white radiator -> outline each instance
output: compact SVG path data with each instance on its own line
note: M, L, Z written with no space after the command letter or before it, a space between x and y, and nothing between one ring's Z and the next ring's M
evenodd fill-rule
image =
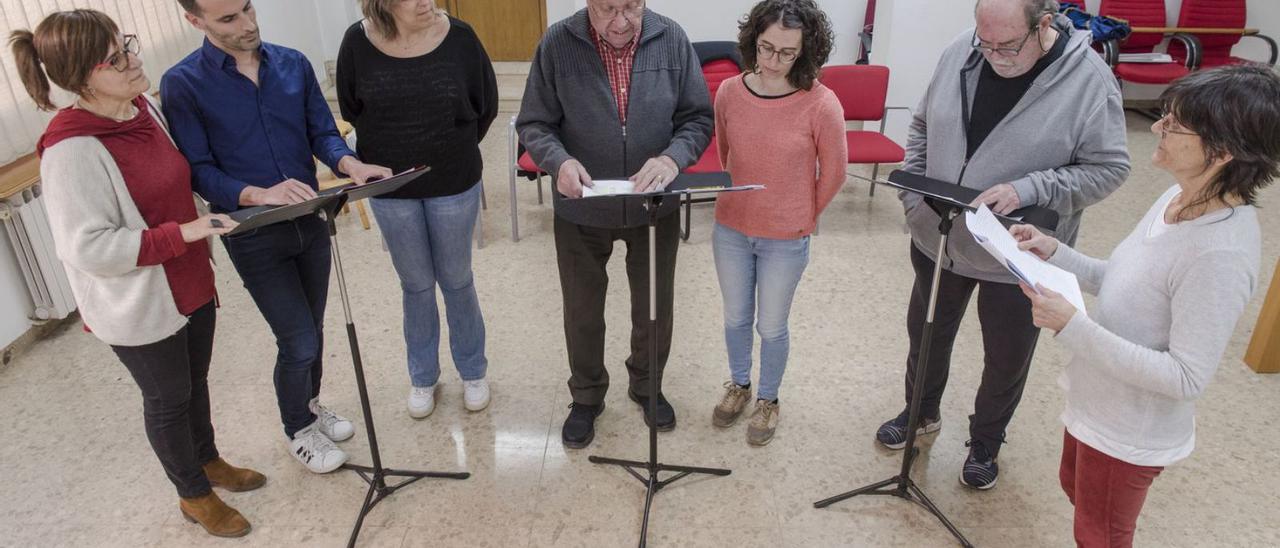
M54 243L46 214L40 184L36 185L0 203L0 219L8 236L35 306L31 319L36 323L67 317L76 307L71 288L63 267L55 252Z

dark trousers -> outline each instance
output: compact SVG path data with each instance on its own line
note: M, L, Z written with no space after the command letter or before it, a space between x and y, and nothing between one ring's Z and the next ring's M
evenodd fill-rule
M650 371L648 227L605 229L574 224L556 217L554 227L558 266L562 288L565 333L571 376L568 383L574 402L587 405L598 405L603 402L609 385L609 376L604 363L605 323L604 316L608 279L606 267L617 239L627 244L626 267L631 293L631 320L630 355L626 361L631 391L642 398L650 396L648 383ZM657 316L657 336L656 381L660 391L663 370L668 359L672 336L675 265L679 242L679 214L671 214L659 220L656 228Z
M999 451L1008 425L1021 398L1039 331L1032 323L1031 304L1017 285L977 280L943 270L939 288L930 358L927 368L921 411L922 416L936 418L940 413L940 404L948 379L953 344L974 289L978 288L978 311L984 347L984 364L982 378L975 400L974 412L970 417L970 438L982 442L994 457ZM905 383L908 406L912 394L935 263L911 244L910 258L916 275L909 306L907 324L910 343Z
M309 216L292 221L275 224L223 239L230 257L246 288L275 335L278 352L274 372L274 381L281 418L286 435L290 437L316 420L309 407L309 401L319 395L322 375L323 325L331 265L330 242L326 224L317 217Z
M210 414L210 400L207 380L216 321L215 305L212 300L189 316L189 323L176 333L158 342L140 346L111 346L114 352L132 375L142 394L144 407L144 424L148 439L168 478L175 486L180 497L191 498L209 494L211 487L202 466L218 457Z

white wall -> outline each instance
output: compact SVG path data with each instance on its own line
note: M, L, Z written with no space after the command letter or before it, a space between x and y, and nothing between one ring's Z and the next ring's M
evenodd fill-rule
M311 62L322 84L326 79L323 61L336 57L336 45L330 55L325 48L326 36L332 36L334 28L338 26L329 15L332 10L340 7L349 0L256 0L254 4L263 40L295 49L303 53ZM342 25L336 35L339 41L347 25ZM328 25L322 26L322 19Z
M758 0L648 0L646 7L679 23L693 41L726 40L736 40L738 22ZM853 63L858 53L857 36L862 27L867 0L816 0L832 21L836 32L836 46L831 58L831 64ZM571 15L586 5L585 0L547 0L548 24L552 24ZM892 3L893 0L886 0L881 3Z

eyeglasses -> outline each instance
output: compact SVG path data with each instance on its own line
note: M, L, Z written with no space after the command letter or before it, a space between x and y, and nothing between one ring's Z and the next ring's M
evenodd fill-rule
M638 20L642 18L644 13L645 7L643 2L632 2L626 7L620 9L613 6L594 6L592 8L600 18L611 21L619 15L623 15L627 20Z
M1036 26L1029 30L1016 48L1006 47L995 47L983 45L983 41L978 36L975 30L971 44L972 48L986 54L998 54L1005 57L1016 57L1025 47L1031 35L1037 32L1040 27Z
M1199 134L1187 130L1174 120L1172 113L1164 112L1156 123L1157 127L1161 134L1161 138L1166 138L1168 134L1189 135L1195 136Z
M125 72L130 66L129 55L138 56L140 52L140 45L137 35L124 35L121 49L109 56L105 61L94 66L95 70L103 68L110 67L119 72Z
M798 52L792 48L781 49L777 49L768 44L758 43L756 48L758 56L762 59L768 59L776 57L781 63L788 64L795 62L798 56Z

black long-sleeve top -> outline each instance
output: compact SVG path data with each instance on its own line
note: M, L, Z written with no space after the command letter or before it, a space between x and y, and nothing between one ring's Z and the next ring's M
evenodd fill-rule
M450 18L451 27L440 46L425 55L409 58L392 57L378 50L368 38L363 21L353 24L346 32L339 50L336 75L341 116L355 127L357 138L357 153L364 162L385 166L397 172L423 165L430 166L431 171L410 185L385 197L415 199L454 195L468 190L481 179L483 166L479 145L497 116L498 98L496 78L491 62L474 30L462 20Z

